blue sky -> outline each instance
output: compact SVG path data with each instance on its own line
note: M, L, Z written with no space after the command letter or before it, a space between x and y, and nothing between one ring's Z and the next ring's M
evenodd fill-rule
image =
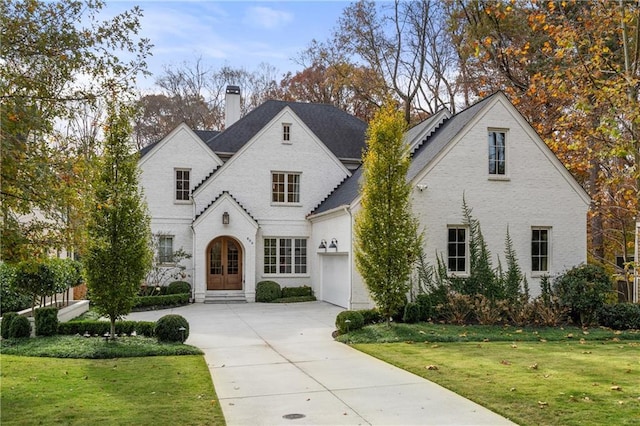
M142 89L149 89L158 74L162 73L164 66L180 65L184 62L193 63L200 57L204 65L216 68L225 65L244 68L250 71L256 70L259 64L264 62L274 66L280 75L290 71L298 71L301 67L291 60L314 39L324 41L329 37L344 9L350 3L343 1L168 1L140 0L136 2L126 1L108 1L104 10L105 16L111 16L138 5L143 9L141 37L149 38L154 45L153 56L148 61L149 70L155 75L139 83Z

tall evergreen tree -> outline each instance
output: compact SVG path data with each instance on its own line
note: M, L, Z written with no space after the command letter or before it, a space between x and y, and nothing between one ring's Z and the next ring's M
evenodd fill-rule
M91 213L88 228L88 252L84 260L88 286L91 296L91 300L99 313L108 317L111 322L111 336L115 336L115 321L130 312L140 285L151 265L152 254L150 250L150 222L138 182L137 154L132 154L131 130L128 118L131 114L130 108L111 104L109 108L108 123L105 130L106 136L101 174L95 183L95 207Z
M406 126L402 113L396 110L391 104L387 104L376 114L368 129L367 149L363 160L362 209L355 218L355 235L356 239L355 254L356 265L375 303L383 316L389 320L405 304L410 285L409 279L413 264L419 255L423 237L418 231L418 222L411 212L410 199L412 187L405 178L410 164L409 150L403 139Z

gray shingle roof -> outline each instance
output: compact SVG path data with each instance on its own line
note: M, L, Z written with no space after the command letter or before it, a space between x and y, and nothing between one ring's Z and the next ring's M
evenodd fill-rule
M476 115L496 94L485 98L457 114L444 120L427 139L425 142L416 146L412 156L412 161L407 176L408 182L417 176L424 168ZM317 214L329 211L344 205L350 205L359 196L359 183L362 177L362 167L360 167L322 202L310 214ZM407 136L416 137L425 126L433 124L430 118L409 130L405 137L410 144L411 140Z
M288 106L328 148L339 159L360 158L365 144L366 123L331 105L290 102L269 100L252 111L218 135L206 141L209 147L215 152L235 153L255 135L284 108Z

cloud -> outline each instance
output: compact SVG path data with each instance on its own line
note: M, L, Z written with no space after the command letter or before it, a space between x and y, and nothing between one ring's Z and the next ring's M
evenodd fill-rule
M285 24L290 23L293 19L293 14L288 12L275 9L263 6L257 6L253 7L250 7L246 10L243 22L247 25L253 26L265 29L273 29L278 28Z

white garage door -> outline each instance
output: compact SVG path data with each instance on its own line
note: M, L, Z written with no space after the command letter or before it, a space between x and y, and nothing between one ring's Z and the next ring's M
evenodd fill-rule
M346 308L348 308L349 300L349 268L348 255L321 255L322 271L322 299L327 302Z

